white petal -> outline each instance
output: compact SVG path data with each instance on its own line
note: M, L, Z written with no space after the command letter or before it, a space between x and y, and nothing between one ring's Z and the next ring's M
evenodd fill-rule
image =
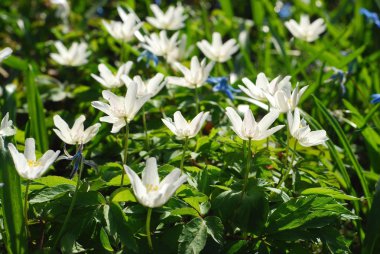
M54 130L56 134L60 137L63 142L70 144L68 143L73 143L72 141L70 129L68 125L59 115L55 115L53 118L55 126L58 128Z
M169 118L167 119L161 119L162 121L172 132L174 134L177 136L178 134L176 127L173 123L171 119Z
M140 179L136 173L128 167L129 166L124 165L124 168L129 178L135 195L139 202L144 201L145 196L146 198L147 192L145 187L142 183ZM141 203L144 205L146 205L147 204Z
M176 111L174 114L174 123L176 127L176 129L180 130L184 130L187 129L188 125L187 121L186 120L182 115L180 111Z
M25 141L25 146L24 155L27 160L32 161L36 161L35 146L35 142L34 138L27 138Z
M192 136L190 137L194 137L200 130L202 126L207 118L209 114L209 112L200 112L190 123L190 129L192 133Z
M97 123L97 124L91 126L86 129L83 134L82 143L85 144L91 140L98 132L101 125L102 124Z
M142 181L143 185L147 186L151 185L152 186L158 186L159 184L159 179L157 163L156 158L152 157L146 160L146 165L142 173Z
M276 110L272 110L262 118L259 124L261 130L265 130L269 128L278 117L279 116L279 112Z

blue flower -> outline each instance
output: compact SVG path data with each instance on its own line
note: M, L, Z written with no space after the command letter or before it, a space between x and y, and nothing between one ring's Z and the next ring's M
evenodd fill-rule
M103 6L102 8L101 6L97 8L96 11L97 15L101 16L102 18L104 15L104 11Z
M368 20L374 23L375 23L375 24L379 29L380 27L380 20L378 14L374 12L370 12L370 11L364 8L361 8L360 11L360 13L364 15L367 19Z
M342 92L343 96L346 92L346 89L345 84L347 80L347 75L351 72L345 72L341 70L334 67L331 69L335 72L334 73L330 78L330 79L338 81L340 85Z
M207 82L214 85L213 90L215 92L219 91L224 92L232 101L234 98L232 92L234 92L236 93L241 91L238 89L234 89L230 84L229 86L227 77L209 77L207 80Z
M379 103L380 101L380 94L373 94L371 95L372 99L371 102L372 104Z
M146 58L146 68L150 67L149 66L150 61L152 60L154 64L154 66L158 66L157 65L159 61L158 57L149 51L148 50L144 50L137 59L138 63L139 62L143 59Z
M96 169L98 167L97 166L93 161L87 160L86 161L83 157L82 151L83 153L83 144L79 145L78 149L74 155L72 156L67 152L66 147L66 143L64 146L64 151L65 155L59 157L57 161L62 160L62 159L71 161L70 165L71 164L73 164L73 168L71 173L70 174L69 178L72 179L75 174L78 170L80 165L80 161L81 163L82 159L84 164Z
M292 13L291 7L293 6L289 3L285 3L281 8L278 13L279 17L282 19L286 19L290 17Z

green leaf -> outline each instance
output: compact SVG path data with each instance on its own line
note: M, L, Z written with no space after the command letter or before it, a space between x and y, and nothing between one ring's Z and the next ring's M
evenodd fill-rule
M125 247L133 252L137 252L137 244L132 232L129 227L128 218L124 213L119 204L111 201L110 205L105 205L103 210L104 214L105 221L107 222L107 226L109 229L111 236L118 237Z
M185 207L181 208L178 208L171 211L171 214L174 215L189 215L194 217L198 217L199 215L197 211L193 208L189 207Z
M298 230L313 228L319 228L327 226L341 218L352 219L357 219L358 217L353 214L348 210L330 197L308 196L294 199L282 204L270 215L266 231L271 234L279 231Z
M228 254L243 253L239 251L241 250L241 249L245 247L246 247L247 243L247 241L243 240L239 240L241 241L238 241L234 244L228 249L227 254Z
M220 211L223 221L232 223L244 231L259 234L265 225L269 211L269 204L264 191L263 188L253 185L249 185L247 193L242 194L242 192L233 190L223 192L216 197L214 205L214 208Z
M107 234L105 230L103 229L105 228L101 228L100 231L100 240L102 245L104 249L111 252L114 251L111 245Z
M321 237L322 242L326 244L327 248L329 249L331 253L338 254L350 253L350 247L349 249L350 241L346 240L342 234L335 228L331 226L327 226L322 228L313 230L315 234Z
M207 239L207 228L206 223L203 219L199 218L195 218L185 225L181 234L178 241L179 241L178 253L191 254L195 254L200 253L205 246Z
M130 189L128 188L120 188L116 190L116 191L111 194L111 200L114 202L136 202L136 199L134 195Z
M341 192L341 191L330 188L324 187L317 187L313 188L309 188L302 191L301 194L306 195L311 195L316 194L329 196L337 199L350 200L357 200L361 199L350 195L348 195Z
M62 196L67 192L75 190L75 186L74 186L70 184L63 184L52 187L49 187L42 190L28 202L31 204L41 203L53 200L58 198Z
M1 234L3 238L2 241L4 243L8 253L15 254L19 254L27 253L27 242L26 238L23 211L20 183L20 178L13 165L11 157L0 148L0 182L5 183L0 189L0 193L2 213L2 221L4 225L5 234Z
M11 55L6 59L2 62L6 65L14 69L17 69L22 71L26 71L28 69L28 65L26 61L25 61L20 58L13 55Z
M49 187L53 187L58 185L67 184L71 185L76 186L76 182L75 182L72 180L59 176L46 176L34 180L34 182L42 184Z
M217 243L221 244L223 241L223 235L224 227L220 218L215 216L208 216L210 217L206 217L205 220L207 228L207 232Z

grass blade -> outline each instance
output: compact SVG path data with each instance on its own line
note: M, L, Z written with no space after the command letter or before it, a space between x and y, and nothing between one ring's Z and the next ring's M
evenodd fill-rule
M8 253L15 254L20 254L27 253L27 240L25 230L23 215L23 211L22 198L20 184L20 178L13 166L13 162L9 155L6 151L0 151L0 163L1 167L0 172L0 181L4 184L2 188L0 188L0 194L5 232L5 243Z
M325 119L331 125L335 132L339 140L355 171L358 177L367 201L370 208L372 203L371 194L369 190L368 185L363 173L363 170L351 148L350 144L341 127L335 118L331 115L323 104L315 97L314 97L317 107L322 114Z
M31 133L34 137L36 141L37 146L41 152L47 151L49 147L48 142L47 131L45 121L45 117L44 115L42 101L39 94L38 89L35 82L35 75L32 66L29 67L25 74L27 101L29 112L29 118L31 129Z

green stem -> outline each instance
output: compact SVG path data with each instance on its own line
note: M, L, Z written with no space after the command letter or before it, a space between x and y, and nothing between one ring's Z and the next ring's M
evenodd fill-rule
M147 237L149 248L152 253L153 250L153 246L151 238L151 233L150 226L151 220L152 208L148 208L146 223L146 231Z
M215 68L216 72L216 76L219 77L223 76L224 71L223 68L222 63L218 63L220 62L216 63L216 67Z
M195 95L195 101L196 113L197 115L200 111L199 98L198 93L198 89L196 86L194 90L195 90L194 97Z
M186 137L185 140L184 145L183 152L181 160L180 167L181 172L183 172L184 161L186 152L188 148L188 137Z
M288 165L287 171L285 173L280 180L277 186L278 189L282 184L284 182L285 182L289 174L291 169L292 169L294 160L295 158L297 142L297 139L294 144L294 145L291 161Z
M149 135L147 129L146 117L145 104L143 107L143 125L145 136L145 147L146 151L149 151L150 147L149 146Z
M251 139L248 139L247 157L246 158L246 169L244 175L244 183L243 192L245 192L247 188L249 175L250 170L251 166L252 151L251 146Z
M124 149L123 164L126 165L127 165L128 159L128 147L129 131L129 123L127 122L126 126L126 130L124 140ZM122 170L122 174L120 187L122 187L124 183L125 172L123 168Z
M246 149L246 140L243 140L243 159L245 157Z
M27 237L29 237L28 222L28 195L30 183L30 180L27 180L25 192L24 205L24 211L25 227Z
M73 197L68 211L65 218L64 222L54 243L53 248L55 250L60 240L66 229L67 225L72 213L79 191L80 181L82 174L83 170L83 166L84 156L82 155L80 163L79 168L78 178L75 191Z
M285 157L286 161L284 162L287 163L287 161L289 154L289 149L291 136L290 138L290 131L288 127L287 129L287 141Z

